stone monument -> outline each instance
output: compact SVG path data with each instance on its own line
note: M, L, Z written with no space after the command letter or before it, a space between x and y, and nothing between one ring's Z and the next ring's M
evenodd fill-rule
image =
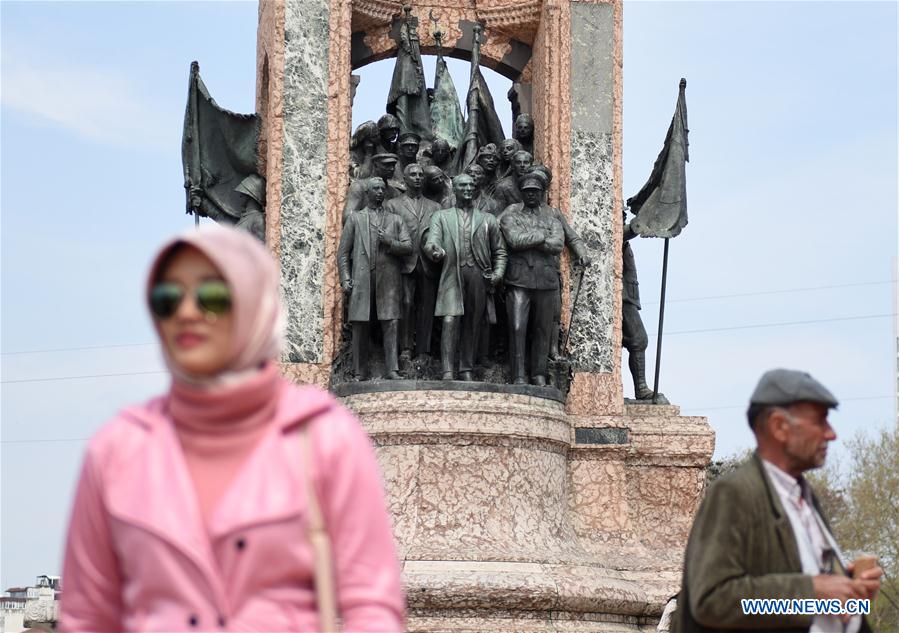
M260 116L259 172L266 177L265 239L279 262L289 321L283 373L293 379L332 388L358 415L374 441L382 467L403 567L411 631L653 631L665 604L677 590L683 551L715 439L705 418L680 416L676 405L624 404L621 367L623 234L621 188L622 0L446 0L440 3L412 1L407 8L391 0L260 0L257 52L257 110ZM377 60L402 56L411 76L417 73L416 56L438 53L469 60L492 69L514 82L516 115L528 114L534 161L552 169L547 196L589 251L591 266L578 276L567 250L560 253L562 328L569 328L572 281L579 278L577 318L564 351L571 374L563 386L513 385L503 381L379 380L345 383L335 371L351 341L337 257L352 171L365 171L366 156L391 151L357 139L351 156L353 71ZM457 149L456 160L483 163L467 144ZM418 106L407 98L395 108L400 120ZM439 23L439 39L426 26Z

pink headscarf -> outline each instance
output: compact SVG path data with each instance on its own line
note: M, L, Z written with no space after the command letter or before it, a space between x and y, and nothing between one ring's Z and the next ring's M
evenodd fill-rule
M174 362L163 345L164 360L174 377L191 383L211 386L234 383L256 373L263 364L278 358L282 349L285 324L285 315L279 295L277 266L271 254L259 240L246 232L216 224L187 232L173 239L161 248L150 268L147 283L147 298L160 272L161 265L176 247L186 245L196 248L212 261L230 287L232 295L233 332L231 357L227 366L220 374L212 377L200 377L188 374Z

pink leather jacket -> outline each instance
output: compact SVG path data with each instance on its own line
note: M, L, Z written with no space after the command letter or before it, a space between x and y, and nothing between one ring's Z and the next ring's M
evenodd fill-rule
M208 527L203 524L189 473L171 420L164 415L164 397L125 411L99 431L89 444L75 499L65 556L60 631L317 631L318 623L313 587L312 551L305 538L306 500L302 480L298 427L308 423L313 454L313 480L332 542L339 610L346 631L402 631L404 607L399 569L379 471L369 439L354 417L326 392L314 387L284 387L275 419L222 498Z

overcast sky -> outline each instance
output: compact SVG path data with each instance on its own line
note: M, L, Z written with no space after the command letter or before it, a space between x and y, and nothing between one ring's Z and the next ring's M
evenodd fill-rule
M897 242L897 4L890 2L630 2L625 4L624 198L635 194L648 176L673 112L679 77L687 77L691 160L687 168L691 222L671 246L661 389L689 415L706 415L717 433L717 457L752 445L742 411L758 376L772 366L804 368L816 375L844 402L831 419L842 436L895 423L895 348L892 272ZM143 276L155 247L174 232L192 226L184 211L180 140L190 61L198 59L207 86L221 106L240 112L254 111L256 2L54 3L0 2L2 25L2 194L2 577L0 590L58 572L70 499L86 439L121 406L165 390L167 380L141 300ZM647 330L656 331L662 241L635 242ZM365 67L357 101L356 122L380 116L393 62ZM486 72L497 104L507 112L507 79ZM466 64L450 59L459 89L466 89ZM433 62L426 60L428 83L433 82Z

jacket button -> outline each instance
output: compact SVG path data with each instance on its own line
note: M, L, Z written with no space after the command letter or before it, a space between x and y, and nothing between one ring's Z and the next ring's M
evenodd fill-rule
M194 615L191 615L188 620L188 622L189 626L194 628L198 626L199 622L198 616Z
M243 550L246 546L246 542L244 538L239 538L235 543L236 548L239 550Z

